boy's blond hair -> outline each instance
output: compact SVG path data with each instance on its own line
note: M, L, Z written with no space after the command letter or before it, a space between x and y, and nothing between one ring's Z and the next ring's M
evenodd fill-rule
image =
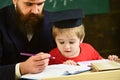
M85 26L81 25L76 27L70 28L59 28L55 26L53 26L52 31L52 32L54 39L55 39L57 35L64 33L69 34L67 35L72 35L72 33L75 33L80 40L80 41L84 41L83 40L85 36L85 32L84 27Z

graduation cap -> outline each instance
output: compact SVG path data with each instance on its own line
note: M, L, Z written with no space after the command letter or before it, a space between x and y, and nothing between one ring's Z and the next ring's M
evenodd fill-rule
M48 16L51 23L52 21L53 25L55 25L57 27L64 28L68 28L80 26L82 23L82 19L84 18L84 14L82 10L83 9L67 9L69 10L65 10L54 12L52 12L48 11Z

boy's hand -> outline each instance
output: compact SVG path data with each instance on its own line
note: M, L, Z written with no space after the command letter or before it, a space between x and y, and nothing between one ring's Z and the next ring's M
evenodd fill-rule
M63 62L63 64L72 65L78 65L75 61L71 60L65 60L67 61Z
M118 58L118 56L116 55L109 55L108 58L109 60L116 61Z

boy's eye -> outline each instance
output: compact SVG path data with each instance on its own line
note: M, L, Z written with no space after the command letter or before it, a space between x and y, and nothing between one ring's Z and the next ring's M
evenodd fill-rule
M64 42L59 42L60 44L64 44Z
M76 42L69 42L70 44L74 44Z

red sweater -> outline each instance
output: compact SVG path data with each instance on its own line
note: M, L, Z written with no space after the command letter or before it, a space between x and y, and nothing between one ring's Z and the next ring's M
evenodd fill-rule
M50 64L62 64L64 61L69 60L74 60L76 62L84 61L93 60L97 60L102 59L102 58L98 52L89 44L85 43L81 43L80 46L81 51L79 55L77 57L71 58L67 58L62 55L58 49L59 48L54 48L54 49L50 51L51 56L55 57L55 59L50 59L49 65Z

